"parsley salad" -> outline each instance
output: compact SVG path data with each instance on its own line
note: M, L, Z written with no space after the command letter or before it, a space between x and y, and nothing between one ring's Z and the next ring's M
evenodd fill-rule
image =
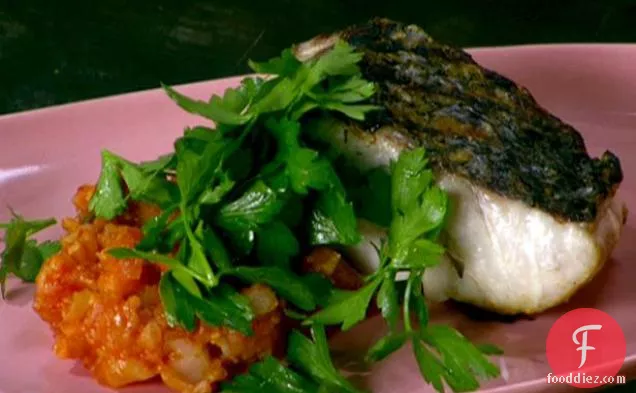
M332 361L325 328L352 329L366 319L371 309L377 307L390 332L369 349L365 360L370 364L381 361L409 343L423 379L438 391L464 392L478 389L482 380L499 376L499 370L486 356L501 353L494 346L473 344L452 326L431 324L422 285L424 271L439 263L445 249L439 238L449 211L449 198L435 183L424 148L416 148L403 152L386 173L357 174L358 184L336 164L338 159L308 142L307 133L324 117L361 120L382 109L369 103L376 90L374 84L364 79L357 64L363 57L345 42L338 42L333 49L314 60L299 62L290 48L267 62L249 64L260 77L246 77L239 86L205 102L192 99L165 85L168 96L183 109L213 122L214 126L189 127L174 143L174 151L151 162L132 162L109 151L103 151L101 173L88 207L94 218L111 220L124 213L130 200L159 206L161 213L143 224L141 241L134 247L112 247L106 252L116 259L136 258L162 267L158 288L165 318L170 327L193 333L199 324L227 327L248 337L253 333L254 310L239 289L252 284L266 285L285 301L285 317L294 322L286 341L285 357L267 355L219 387L226 393L364 392L341 374ZM316 246L338 250L353 246L363 240L358 228L359 216L380 215L389 235L384 243L376 245L381 265L355 289L339 289L322 275L300 271L300 259ZM59 242L38 243L30 237L57 222L53 219L31 221L14 212L12 221L0 225L5 232L0 275L3 295L5 280L9 274L32 283L44 262L60 250Z

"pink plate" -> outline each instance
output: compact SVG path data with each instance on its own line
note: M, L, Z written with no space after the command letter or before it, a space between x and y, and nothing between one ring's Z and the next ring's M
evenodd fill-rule
M159 89L0 117L0 206L10 205L28 217L65 216L74 214L70 200L79 184L96 181L100 167L100 150L105 148L135 160L151 159L169 150L173 141L187 125L194 125L203 121L182 112ZM592 154L597 155L608 149L614 151L621 159L626 176L620 192L632 210L636 210L636 75L636 45L549 45L472 50L477 61L508 76L529 88L540 103L574 125L583 133ZM545 379L550 370L545 358L545 340L550 326L563 313L576 307L596 307L612 315L622 325L627 341L627 357L621 374L636 378L636 234L636 220L632 216L628 221L621 241L609 265L592 284L585 288L568 304L545 313L533 320L518 321L511 324L471 321L455 312L436 312L437 319L452 320L460 330L473 339L496 343L502 347L507 355L500 360L505 377L485 385L486 392L554 392L567 390L567 385L547 385ZM31 309L32 287L11 281L8 301L0 303L0 393L98 393L111 391L97 385L78 363L56 359L51 352L52 338L47 327ZM378 393L423 393L432 391L420 378L409 351L403 350L379 366L368 378L372 391ZM351 354L370 341L376 331L376 321L370 320L353 334L335 339L334 345ZM239 77L183 86L179 90L189 95L206 98L238 83ZM146 384L122 390L122 392L163 392L155 386ZM61 232L57 229L45 233L46 237L55 237ZM0 210L0 221L7 219L7 210Z

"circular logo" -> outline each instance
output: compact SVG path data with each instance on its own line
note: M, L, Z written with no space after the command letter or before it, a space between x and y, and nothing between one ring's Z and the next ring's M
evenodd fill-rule
M612 381L624 363L626 352L626 344L624 334L618 323L608 314L597 309L589 308L580 308L569 312L560 317L551 328L547 337L546 348L547 359L554 373L548 376L548 382L559 383L566 383L572 386L582 388L592 388L604 385Z

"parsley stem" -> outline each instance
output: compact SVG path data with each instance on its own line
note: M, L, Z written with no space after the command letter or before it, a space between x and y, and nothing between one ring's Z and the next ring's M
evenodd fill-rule
M403 316L405 327L406 332L411 334L412 328L410 316L410 303L414 279L413 279L416 275L415 276L412 272L407 281L407 285L406 285L404 298L403 309Z
M188 262L188 267L192 270L201 275L205 280L201 281L209 287L213 287L219 284L219 278L215 276L214 272L208 262L204 251L198 239L193 232L190 223L188 209L184 202L181 205L181 212L183 219L183 223L186 236L189 240L193 255L196 262L195 266L189 266L192 264Z
M236 147L240 147L247 137L251 132L257 122L257 118L255 118L251 120L240 134L237 139Z

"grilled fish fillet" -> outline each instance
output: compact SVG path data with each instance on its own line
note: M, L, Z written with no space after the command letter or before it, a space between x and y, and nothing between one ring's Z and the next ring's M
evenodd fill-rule
M434 41L421 28L384 19L375 19L331 35L318 37L296 46L295 54L302 62L319 56L341 38L365 54L360 66L364 76L378 85L375 103L385 108L361 124L338 119L318 127L316 137L335 149L361 170L381 167L387 169L403 150L419 146L425 146L439 185L451 198L452 213L443 237L448 252L441 264L425 273L424 286L428 298L441 301L450 298L504 314L537 313L564 302L600 271L618 241L628 210L615 196L623 177L619 159L609 151L598 158L590 158L581 135L575 129L549 113L536 102L529 91L503 76L479 66L467 52ZM367 271L377 268L378 260L370 242L386 236L382 227L363 221L361 227L368 241L350 252L360 268Z

